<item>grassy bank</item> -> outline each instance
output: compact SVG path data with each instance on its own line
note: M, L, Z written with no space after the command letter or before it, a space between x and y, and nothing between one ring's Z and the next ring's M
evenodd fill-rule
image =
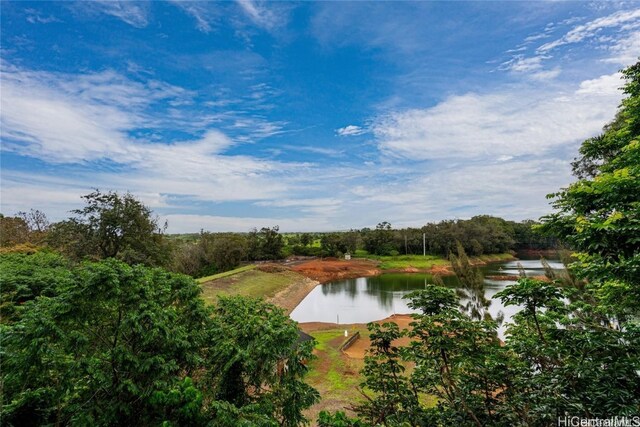
M213 275L200 278L196 279L198 283L203 283L219 279L237 274L246 271L256 268L256 265L252 264L237 268L236 269L220 273Z
M378 267L382 270L400 270L410 268L414 268L422 270L427 270L433 267L445 267L450 265L449 261L442 257L434 255L408 255L386 256L381 256L369 254L363 251L357 251L355 258L363 258L375 260L379 262ZM502 261L513 259L512 255L508 253L492 254L475 257L470 258L473 263L482 263Z
M310 333L317 341L315 353L318 357L309 363L309 372L306 378L306 382L318 390L322 397L321 401L306 412L310 419L315 420L321 410L328 410L333 411L340 410L350 412L347 407L354 404L363 399L358 389L364 378L360 375L360 371L364 366L363 360L349 358L340 352L339 347L345 341L344 328L334 328L326 330L317 330ZM368 334L366 327L360 327L360 333Z
M249 266L253 268L246 268L242 271L233 270L233 274L222 273L222 277L211 276L205 281L201 281L203 292L203 297L207 303L215 303L219 295L240 295L252 297L258 297L267 299L271 298L280 291L285 289L291 285L304 279L303 276L291 271L285 271L269 273L254 269L255 266Z

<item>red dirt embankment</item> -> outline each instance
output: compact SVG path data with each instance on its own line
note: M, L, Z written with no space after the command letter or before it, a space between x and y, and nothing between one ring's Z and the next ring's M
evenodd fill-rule
M367 260L341 260L334 258L327 258L320 260L311 260L291 267L291 270L317 281L323 283L335 280L375 276L381 274L381 271L374 262Z

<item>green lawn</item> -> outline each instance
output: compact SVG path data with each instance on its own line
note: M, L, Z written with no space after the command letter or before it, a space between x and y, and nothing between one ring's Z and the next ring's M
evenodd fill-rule
M219 295L239 295L264 298L270 298L280 291L286 288L290 285L301 280L302 276L292 271L286 271L269 273L254 269L255 265L240 272L234 271L235 273L218 278L210 279L202 281L203 297L207 303L215 303Z
M251 264L242 267L236 268L236 269L220 273L213 275L200 278L196 279L198 283L203 283L234 275L242 272L254 269L257 265Z

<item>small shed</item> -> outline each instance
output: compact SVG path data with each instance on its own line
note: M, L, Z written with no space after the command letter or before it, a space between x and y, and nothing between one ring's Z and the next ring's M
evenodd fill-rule
M310 335L306 333L301 330L299 330L299 337L297 341L299 343L313 340L314 338Z

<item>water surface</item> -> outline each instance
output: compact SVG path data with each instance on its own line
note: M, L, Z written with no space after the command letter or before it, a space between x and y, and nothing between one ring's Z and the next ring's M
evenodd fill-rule
M291 318L299 322L327 322L344 324L369 322L382 319L394 314L404 314L414 312L407 305L407 300L402 297L415 290L423 289L433 282L431 275L418 273L394 273L371 277L342 280L317 286L291 313ZM442 277L445 285L457 290L461 305L466 306L469 312L481 317L488 315L495 319L503 317L507 322L519 309L513 306L504 307L499 300L492 300L492 297L515 281L484 279L484 290L473 290L462 288L455 276ZM518 262L524 268L527 276L544 275L544 270L539 259L492 263L480 268L483 276L518 275ZM556 260L548 260L553 269L562 269L562 264ZM502 335L504 327L502 326L498 332Z

